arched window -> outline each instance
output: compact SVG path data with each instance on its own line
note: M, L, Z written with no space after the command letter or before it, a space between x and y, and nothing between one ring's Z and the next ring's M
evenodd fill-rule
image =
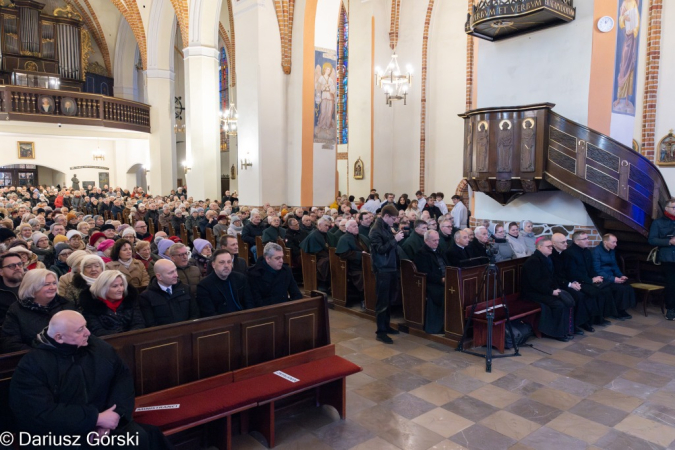
M225 113L228 110L230 101L229 98L229 70L225 48L221 46L220 53L220 72L219 83L220 105L220 109L221 113ZM220 148L221 152L228 151L229 145L228 137L227 133L223 131L222 126L220 126Z
M338 69L337 73L338 77L337 125L337 130L338 134L337 138L338 144L348 144L348 49L349 31L348 16L343 2L340 11L338 31Z

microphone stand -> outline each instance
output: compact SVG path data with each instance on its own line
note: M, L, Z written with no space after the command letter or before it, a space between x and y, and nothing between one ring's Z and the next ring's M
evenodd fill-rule
M514 335L503 286L499 277L499 270L496 265L495 254L490 244L488 244L486 251L488 255L470 259L489 259L488 265L483 272L481 282L479 286L469 315L464 327L463 334L455 351L485 358L486 362L486 372L491 373L493 358L502 358L507 357L520 356L519 349L517 343L513 337ZM464 349L464 343L466 339L469 327L470 327L483 289L485 289L486 299L487 342L486 353L481 353ZM511 334L513 343L514 353L510 354L505 354L493 355L492 349L493 337L493 329L495 314L496 303L499 298L504 309L506 321L506 326ZM492 306L489 305L492 300Z

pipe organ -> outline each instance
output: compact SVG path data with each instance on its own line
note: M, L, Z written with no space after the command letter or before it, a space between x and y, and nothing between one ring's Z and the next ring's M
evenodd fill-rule
M83 91L88 56L91 51L91 40L83 26L82 17L70 4L62 8L55 8L53 17L42 12L45 5L33 0L16 0L8 6L0 7L0 22L2 41L0 47L0 82L7 84L72 91Z

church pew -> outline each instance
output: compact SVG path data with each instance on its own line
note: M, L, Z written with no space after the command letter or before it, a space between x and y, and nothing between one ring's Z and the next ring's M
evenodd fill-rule
M238 245L239 253L239 257L243 258L247 265L250 265L250 259L251 257L248 243L244 242L241 236L241 234L237 234Z
M148 226L148 231L153 237L154 240L155 230L155 225L154 220L150 219L147 224Z
M280 245L284 254L284 263L288 265L289 265L289 267L293 268L291 250L290 249L286 247L284 240L282 238L278 238L277 240L277 244Z
M347 262L340 259L340 257L335 253L336 249L330 246L329 251L329 259L331 278L331 295L335 304L342 306L346 306L347 302L348 289L347 288L348 283L347 276Z
M172 224L170 223L169 222L168 228L169 232L168 230L169 237L176 236L176 233L174 228Z
M474 303L486 265L467 268L446 267L445 286L445 316L444 325L445 337L457 341L462 337L465 321L465 307ZM496 263L499 270L498 276L503 286L505 295L509 296L520 292L522 267L527 258L520 258ZM484 301L486 293L485 286L478 301ZM493 291L492 286L489 293L491 298Z
M193 241L195 239L201 238L201 234L198 226L194 226L192 230L193 237ZM215 246L214 249L216 248Z
M116 220L120 221L123 224L127 222L123 219L122 213L117 213L117 215Z
M302 276L303 274L303 288L306 294L310 292L317 289L317 264L316 255L306 253L301 249Z
M302 352L331 344L327 302L322 294L300 300L213 317L200 319L113 335L104 338L125 362L134 378L136 396L140 396ZM12 421L5 416L9 414L7 398L11 377L24 352L0 355L0 433Z
M400 262L402 298L404 319L409 327L422 330L424 329L426 305L426 275L418 272L413 262L403 258Z
M372 268L371 254L364 252L362 255L362 268L364 280L364 294L365 312L371 315L376 315L376 305L377 301L376 288L376 282L375 275Z
M188 245L189 243L188 236L186 228L184 224L181 224L180 227L180 237L182 241L185 245ZM215 247L212 243L212 248L216 248Z
M206 240L210 242L213 248L216 248L216 238L214 235L212 228L207 227L206 230Z
M258 257L259 258L263 256L263 249L264 247L262 243L262 237L260 236L256 236L255 240L256 242L256 250Z

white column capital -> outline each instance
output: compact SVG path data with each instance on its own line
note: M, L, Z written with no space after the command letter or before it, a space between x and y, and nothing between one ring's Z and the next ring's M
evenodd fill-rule
M212 58L219 61L219 53L218 49L211 47L202 46L194 45L196 46L191 45L183 49L184 59L187 60L192 57L205 57Z

